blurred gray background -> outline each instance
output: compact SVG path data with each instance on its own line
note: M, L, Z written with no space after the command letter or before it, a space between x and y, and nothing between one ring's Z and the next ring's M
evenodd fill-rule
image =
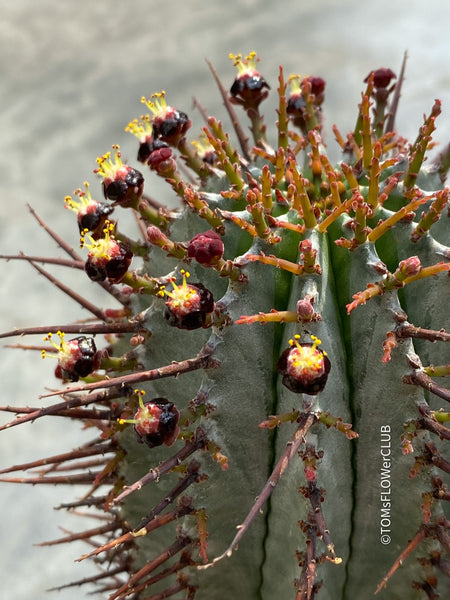
M327 82L326 131L336 122L344 134L354 125L363 80L371 69L386 66L398 73L404 50L410 56L397 125L403 136L414 139L423 114L429 111L435 97L443 101L443 114L439 119L436 140L444 143L450 139L450 5L447 0L395 2L384 0L369 3L358 0L271 1L267 0L190 0L183 2L145 0L111 1L18 0L0 3L0 252L52 255L55 247L31 217L25 205L30 202L37 212L75 247L78 243L73 213L63 210L63 198L88 179L94 196L100 191L92 171L97 157L119 142L124 156L134 159L137 141L123 130L126 123L142 113L140 97L165 88L170 103L194 117L194 134L202 125L199 115L191 114L194 94L213 113L225 117L219 96L204 59L212 61L228 86L235 75L227 54L256 50L261 57L261 71L275 91L279 64L284 64L286 74L297 72L322 76ZM11 600L44 600L45 589L95 572L94 565L73 563L86 546L37 548L32 545L59 536L58 524L76 530L79 524L62 511L54 512L51 507L73 497L73 490L0 484L0 576L1 586ZM86 315L27 265L19 262L0 263L0 331L27 325L63 323ZM87 432L80 433L77 426L50 419L0 433L0 468L62 451L89 438ZM39 354L8 349L0 345L1 404L40 405L37 397L46 386L55 386L51 362L42 363ZM103 302L87 279L60 273L66 280L91 299ZM58 600L85 597L87 592L76 588L59 593ZM265 106L268 124L275 119L274 92ZM149 177L147 191L161 198L160 187ZM330 134L329 147L334 157L339 156Z

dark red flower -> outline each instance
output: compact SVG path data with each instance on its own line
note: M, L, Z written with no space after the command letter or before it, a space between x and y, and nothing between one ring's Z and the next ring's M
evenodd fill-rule
M325 386L331 366L331 364L325 352L319 348L320 340L311 335L313 342L300 344L297 340L301 337L296 334L295 339L290 340L290 346L281 355L277 364L277 370L282 376L282 383L290 390L295 393L304 393L310 395L315 395L322 391Z
M113 206L104 202L99 202L93 199L90 192L88 182L85 182L85 190L78 189L73 193L78 196L78 200L74 200L69 195L65 199L65 207L74 211L77 215L77 220L80 233L88 231L95 232L103 227L107 218L114 210Z
M238 70L238 74L230 89L231 101L237 104L241 104L246 110L251 109L257 109L260 103L267 98L270 87L256 68L257 63L259 60L255 52L251 52L244 60L241 55L234 55L230 54L230 58L234 63Z
M154 139L160 139L173 147L177 147L180 139L184 137L192 124L187 114L172 107L167 105L164 91L151 95L152 100L148 100L144 97L141 101L151 110L152 114L150 118L153 130L152 133Z
M78 381L80 377L86 377L100 366L100 354L97 350L94 340L85 336L81 336L68 341L64 341L64 333L59 331L60 343L58 346L52 339L52 335L50 332L44 339L44 341L50 341L57 351L58 365L55 372L56 376L66 380L74 382ZM44 350L42 356L47 355Z
M310 76L303 78L297 75L294 75L289 78L290 88L290 94L287 103L287 112L291 117L293 124L305 131L307 118L307 106L304 95L303 82L308 81L311 87L311 93L313 96L313 104L318 115L320 112L320 107L324 100L325 96L325 88L326 84L325 80L320 77Z
M133 419L119 419L119 423L133 423L136 434L139 442L147 444L151 448L164 444L170 446L174 443L178 436L179 432L178 424L179 418L179 412L173 403L164 398L155 398L143 404L142 397L143 392L141 392L139 398L140 407L135 414Z
M144 184L144 177L139 171L123 163L121 159L120 151L118 146L113 146L114 152L114 159L112 159L109 152L97 159L98 168L94 171L103 178L103 190L105 198L118 203L125 205L130 202L133 202L142 195Z
M133 254L129 248L125 243L115 240L112 234L113 225L107 222L103 232L105 237L95 240L92 237L90 243L86 243L83 237L84 244L90 249L87 260L85 264L85 270L89 278L94 281L103 281L108 278L111 283L119 283L128 270L132 260Z
M214 301L212 293L201 283L196 283L188 284L187 280L189 273L182 271L183 278L183 282L180 287L172 280L173 291L162 290L158 293L162 296L166 295L168 298L164 315L169 324L180 329L191 330L210 326L210 317L214 309Z

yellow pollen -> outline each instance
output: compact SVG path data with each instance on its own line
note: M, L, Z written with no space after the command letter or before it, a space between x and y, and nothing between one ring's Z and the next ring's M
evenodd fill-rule
M135 389L134 394L138 396L139 406L138 412L140 419L138 420L143 420L147 419L152 420L155 418L150 412L148 408L145 405L143 401L143 396L147 393L143 390ZM128 419L118 418L117 420L120 425L127 423L135 424L139 421L136 419Z
M214 151L213 147L210 143L206 135L202 134L198 140L192 140L191 143L195 148L199 156L203 157L207 154Z
M304 78L302 75L298 74L293 74L288 77L288 82L290 86L291 94L300 94L301 92L301 82Z

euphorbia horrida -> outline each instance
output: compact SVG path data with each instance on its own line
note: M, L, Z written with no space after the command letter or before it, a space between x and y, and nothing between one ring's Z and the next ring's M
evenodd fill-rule
M441 382L450 374L447 325L449 304L448 189L444 185L450 162L448 147L431 162L425 163L441 104L437 99L411 144L396 133L395 119L403 76L383 67L367 75L354 130L345 137L333 127L343 160L333 167L321 133L326 82L320 77L278 76L277 138L269 141L260 107L272 89L259 71L256 53L231 57L239 72L228 93L210 65L234 127L233 136L196 101L206 124L198 141L187 142L191 121L185 113L168 105L164 91L141 100L149 112L126 127L139 140L139 170L125 163L117 146L96 161L104 200L93 200L88 184L65 203L77 212L82 251L74 251L71 244L46 226L68 258L27 257L31 265L62 287L42 264L63 264L83 270L114 298L115 308L101 309L67 288L62 288L94 316L94 321L14 330L3 335L45 335L44 352L56 352L61 389L45 394L45 408L1 407L18 414L3 429L50 415L77 419L97 432L92 442L71 452L7 469L32 472L1 481L83 483L87 492L68 509L88 506L102 518L101 526L68 535L64 541L84 539L100 571L87 581L111 599L340 599L369 598L377 591L382 598L443 598L449 591L449 524L444 509L448 499L449 392ZM168 208L151 196L151 180L160 175L180 200L180 208ZM119 225L125 210L135 215L138 235L125 234ZM252 142L239 120L242 111L250 118ZM58 330L62 343L47 344ZM35 474L43 464L56 466Z

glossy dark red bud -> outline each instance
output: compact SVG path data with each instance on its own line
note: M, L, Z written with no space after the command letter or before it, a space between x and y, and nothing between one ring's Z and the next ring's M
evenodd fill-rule
M222 258L224 250L224 245L220 236L214 230L208 230L193 237L189 243L188 250L188 256L195 259L196 261L205 266L210 266L215 264Z
M127 167L122 169L119 176L112 180L105 179L103 183L103 190L105 198L118 203L123 203L135 196L139 196L142 195L144 183L144 176L137 170L131 167Z
M74 382L78 381L80 377L85 377L97 369L100 363L100 354L97 350L94 340L85 336L81 336L64 343L65 349L64 356L60 359L55 375L59 376L63 379Z
M179 418L179 412L174 404L165 398L155 398L144 404L144 409L140 408L136 414L134 428L139 442L144 443L151 448L159 446L163 444L170 446L175 442L179 432L178 424Z
M89 256L85 264L85 270L89 278L93 281L103 281L108 278L111 283L119 283L124 276L130 266L133 255L127 245L121 242L115 242L115 250L114 254L108 257L97 257Z
M212 293L201 283L191 283L186 287L193 292L191 296L184 306L180 306L178 301L170 299L166 302L166 308L163 315L170 325L181 329L192 330L200 328L205 326L209 316L214 310L214 301ZM189 303L190 307L186 306Z
M331 366L330 361L324 352L313 343L303 343L298 346L313 351L313 360L315 364L311 367L305 366L298 370L292 367L292 353L297 352L297 347L293 346L286 349L281 355L277 364L277 372L282 375L282 383L291 391L295 393L304 393L310 395L316 395L324 389ZM320 369L317 365L320 364Z

